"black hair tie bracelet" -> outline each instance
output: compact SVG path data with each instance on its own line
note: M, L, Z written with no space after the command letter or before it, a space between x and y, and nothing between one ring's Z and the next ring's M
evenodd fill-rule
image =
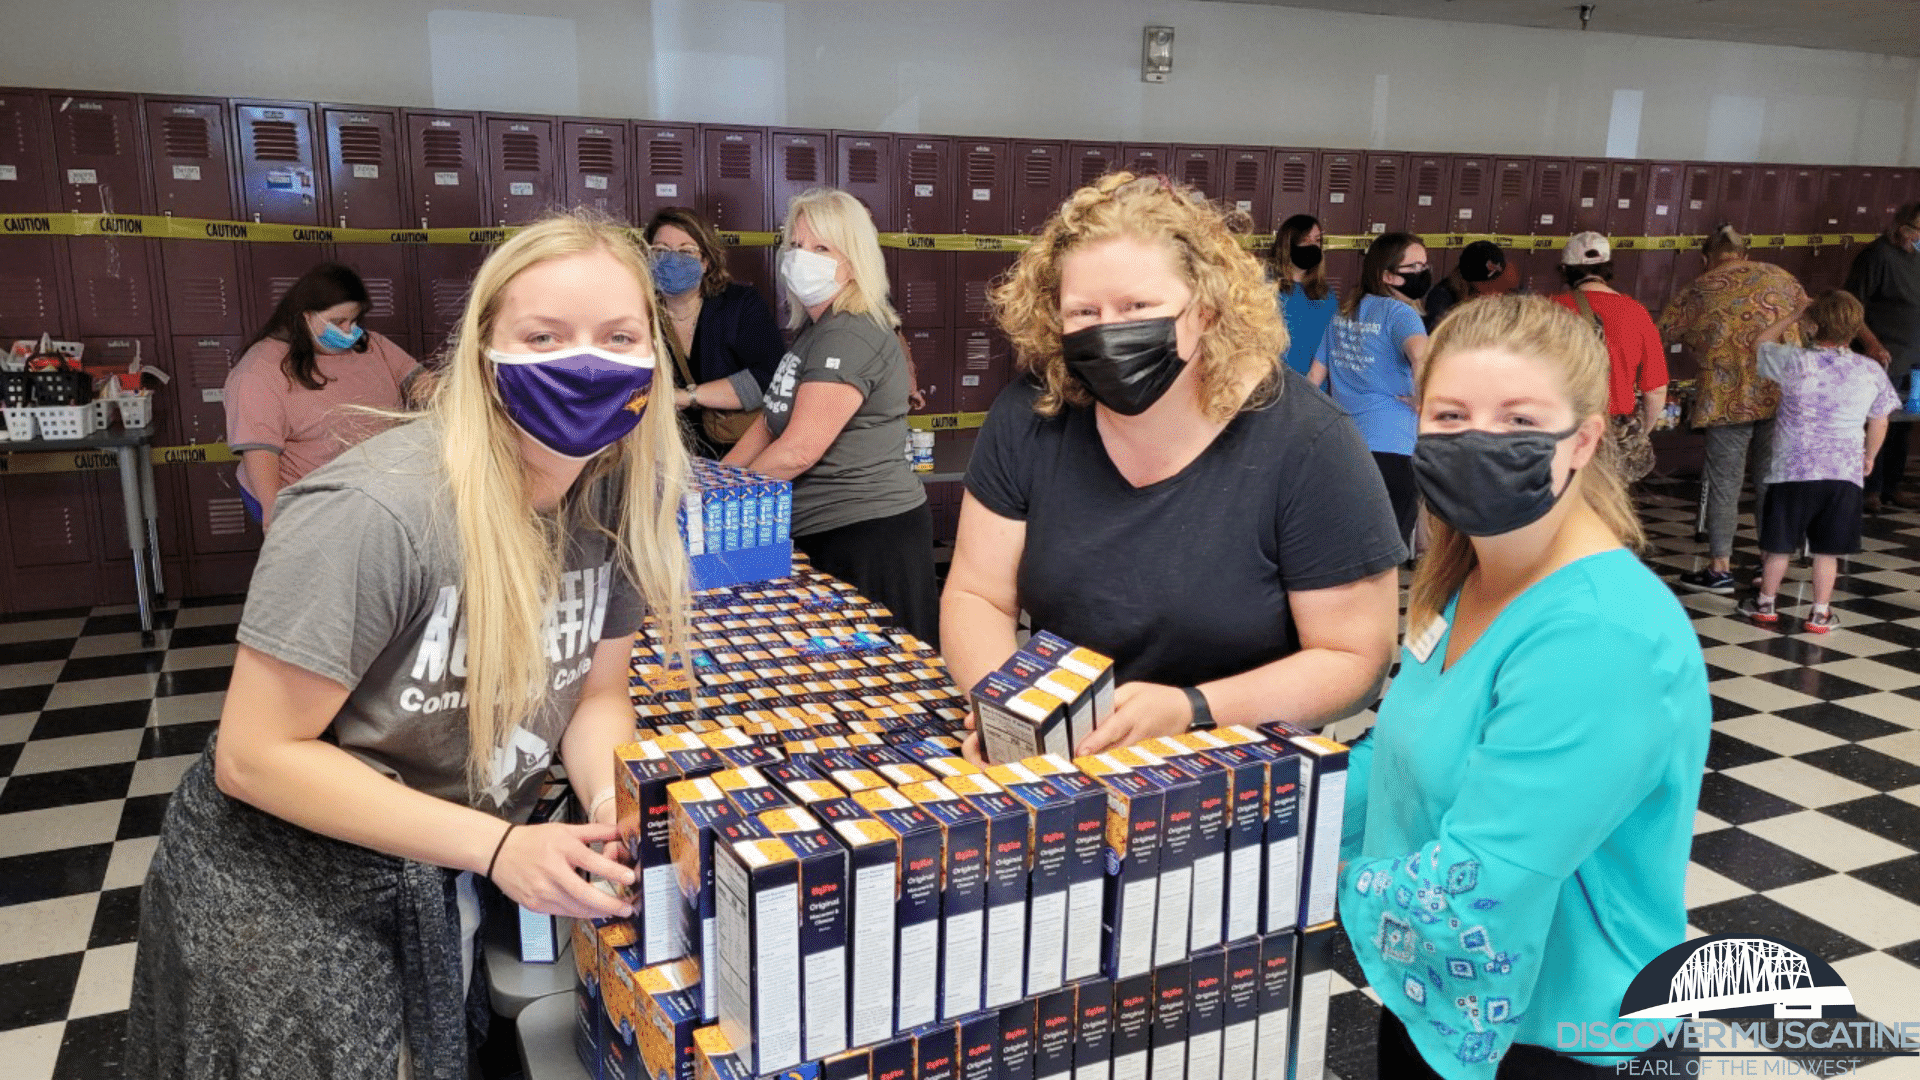
M518 823L509 823L496 846L488 864L485 877L492 882L496 864L502 850L508 838L516 827Z

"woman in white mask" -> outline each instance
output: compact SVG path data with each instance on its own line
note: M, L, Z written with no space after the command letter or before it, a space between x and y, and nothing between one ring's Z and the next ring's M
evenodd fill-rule
M900 344L877 234L869 213L853 196L836 189L816 187L795 197L788 208L778 266L790 310L789 326L800 332L778 367L764 397L763 413L724 460L793 483L792 538L818 569L843 579L888 608L905 630L937 644L938 604L932 558L932 520L924 490L905 459L911 377Z

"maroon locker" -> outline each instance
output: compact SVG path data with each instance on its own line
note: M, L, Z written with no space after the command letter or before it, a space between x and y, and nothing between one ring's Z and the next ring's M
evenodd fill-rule
M954 332L956 389L954 403L955 410L961 412L985 412L1011 379L1011 345L997 330L978 328L964 328Z
M1291 216L1305 214L1320 218L1325 233L1338 233L1323 215L1322 207L1325 200L1321 193L1325 186L1320 151L1282 148L1274 151L1271 165L1272 183L1270 226L1276 230ZM1351 201L1344 193L1343 200Z
M1780 215L1777 230L1780 234L1803 235L1819 231L1822 171L1818 166L1791 166L1782 168ZM1803 284L1807 282L1813 268L1814 250L1807 247L1774 248L1769 257L1798 278Z
M1365 190L1363 199L1365 232L1370 235L1406 230L1409 220L1409 183L1407 155L1395 153L1369 153L1364 156Z
M788 205L793 198L807 189L831 185L830 170L829 133L822 131L775 130L768 135L772 158L771 221L776 228L783 227Z
M1228 194L1223 168L1223 152L1219 147L1180 146L1173 148L1168 174L1179 183L1197 191L1210 200L1225 200ZM1246 212L1252 213L1250 206Z
M954 196L952 232L991 236L1006 235L1012 230L1013 182L1012 145L1004 140L956 138L953 143L958 159L954 164L957 187Z
M1753 191L1748 211L1751 227L1749 231L1756 234L1780 234L1783 229L1790 168L1785 166L1760 165L1755 167ZM1772 255L1776 255L1780 249L1775 248Z
M1510 235L1531 235L1534 230L1532 207L1534 180L1534 162L1527 158L1500 158L1493 162L1494 173L1489 232Z
M633 211L635 224L643 227L660 208L668 206L692 207L707 212L702 189L701 145L698 128L685 125L664 125L635 120L630 131L634 150ZM765 215L763 209L754 219L761 220Z
M1805 250L1802 283L1813 294L1842 286L1849 261L1845 247L1838 234L1843 233L1853 169L1829 167L1820 169L1815 204L1805 215L1806 232L1821 239L1812 247Z
M1531 161L1532 183L1527 232L1532 236L1567 237L1572 233L1572 207L1574 187L1573 163L1565 159L1536 158ZM1562 290L1562 280L1558 268L1563 248L1556 246L1531 251L1521 261L1525 286L1536 292L1550 294Z
M1644 166L1643 234L1655 238L1671 238L1677 233L1684 204L1684 168L1680 163L1660 162ZM1641 253L1636 298L1656 316L1671 295L1679 246L1677 241L1655 239L1654 247Z
M1453 159L1449 187L1449 197L1446 211L1447 231L1455 233L1489 233L1494 231L1491 221L1494 186L1494 162L1490 159L1477 156L1457 156Z
M557 161L555 121L546 117L489 115L485 118L487 189L490 195L489 223L500 226L525 225L557 207L562 198Z
M645 221L632 221L633 201L632 169L628 143L630 127L623 121L572 120L561 123L561 191L566 207L594 210L640 227Z
M1016 140L1011 145L1012 189L1011 212L1011 232L1018 234L1036 233L1056 212L1066 197L1068 189L1067 151L1062 143Z
M46 236L0 234L0 343L49 331L61 335L71 332L70 313L63 311L64 284L67 274L67 243L52 236L50 222ZM40 91L0 90L0 215L30 217L56 208L54 187L55 169L51 141L50 115Z
M326 224L314 106L306 103L235 101L233 108L238 133L240 182L243 210L250 220L295 225L318 226ZM246 327L255 329L265 324L279 301L298 279L314 266L333 257L330 247L323 243L256 243L247 245L242 264L246 274Z
M148 335L124 335L120 336L83 336L78 339L85 346L86 362L126 370L137 355L145 363L174 375L175 361L162 350L159 339ZM160 387L150 378L147 385L156 390L151 427L156 445L166 446L180 443L180 424L172 394L166 391L174 385L170 382L165 389Z
M403 113L408 175L409 217L423 228L476 228L489 222L480 157L482 146L479 120L475 114L408 110ZM482 245L436 244L420 246L414 253L414 301L423 350L437 353L461 320L473 277L489 250Z
M1254 232L1272 232L1278 224L1272 217L1273 196L1273 151L1263 147L1227 147L1224 152L1222 165L1225 192L1222 198L1238 212L1248 215Z
M144 214L149 212L140 110L134 98L121 95L55 96L50 96L61 210L89 214ZM119 236L75 238L68 242L77 332L86 335L127 335L153 333L157 321L151 269L154 254L152 242Z
M4 502L8 520L9 566L13 572L6 603L12 610L30 610L95 604L94 564L100 505L94 494L94 477L84 472L10 475L3 479ZM116 513L113 524L124 534L124 517Z
M1757 169L1754 165L1721 165L1717 204L1710 216L1710 224L1703 232L1709 232L1720 224L1732 224L1736 230L1747 235L1756 231L1752 209Z
M1861 244L1884 229L1887 223L1881 215L1881 193L1886 174L1876 167L1853 170L1843 221L1843 229L1856 237L1863 237Z
M1606 161L1576 160L1571 163L1569 176L1571 192L1568 209L1568 221L1564 228L1567 235L1583 231L1606 232L1610 209L1608 198L1609 184L1609 165Z
M1607 171L1605 226L1602 231L1607 236L1638 236L1645 224L1645 170L1641 163L1617 161L1608 164ZM1621 249L1616 246L1613 255L1615 278L1613 285L1618 291L1638 298L1640 290L1639 278L1642 256L1638 249Z
M188 583L192 592L201 594L244 590L245 578L235 582L240 588L219 588L218 579L232 574L222 572L228 560L204 560L202 556L230 556L257 552L263 540L262 530L246 511L238 486L236 464L202 464L181 467L188 517L186 531L190 549L195 556L194 571L216 575L214 582L196 578ZM250 569L252 560L244 560L241 569Z
M855 196L868 210L877 229L883 232L894 231L898 228L892 199L895 167L893 137L885 134L835 132L833 136L835 155L833 181L836 186Z
M1401 197L1396 208L1380 209L1381 216L1376 217L1376 201L1371 190L1366 204L1370 225L1376 221L1386 226L1382 231L1404 229L1424 236L1433 233L1437 237L1454 231L1449 217L1451 161L1443 155L1414 155L1404 159L1400 167L1408 175L1402 178ZM1392 198L1390 193L1381 199Z
M1162 144L1124 144L1121 149L1119 159L1123 168L1137 176L1158 175L1177 179L1177 174L1173 166L1173 152L1169 146Z
M398 110L327 106L322 108L328 201L326 222L344 228L402 229L411 226ZM336 244L334 258L354 269L368 289L370 304L361 324L398 342L411 341L418 329L409 248L394 244L342 244Z
M954 360L954 330L922 327L905 330L907 341L917 380L917 386L926 396L926 407L914 411L917 415L954 413L957 381Z
M1880 204L1881 210L1873 227L1875 232L1886 232L1898 207L1920 198L1920 178L1910 169L1887 169L1883 175L1880 191Z
M146 99L144 103L155 211L163 215L229 221L240 219L229 104L219 99ZM162 287L170 328L178 334L237 334L249 332L243 302L242 245L231 242L176 241L160 245Z
M1723 221L1721 202L1723 184L1722 166L1706 163L1687 163L1682 168L1682 189L1679 206L1676 233L1685 236L1703 236L1708 234Z
M1124 166L1120 147L1114 143L1074 142L1068 146L1068 159L1071 171L1069 175L1069 192L1090 185L1106 174L1120 170Z
M942 138L923 138L901 135L895 141L897 187L893 194L894 213L900 231L918 234L944 234L954 232L955 195L952 140ZM932 327L950 325L956 318L954 294L955 260L973 258L967 253L914 250L890 251L894 262L894 301L906 327Z
M729 231L761 231L780 228L785 209L784 204L771 214L768 200L770 185L766 133L760 128L704 127L700 131L702 151L697 172L701 179L704 216L718 229ZM772 253L764 247L740 247L728 252L728 267L734 278L757 288L776 313L780 311L785 292L774 285ZM662 151L673 144L663 143Z
M237 362L248 339L246 335L221 336L175 336L172 340L171 370L178 411L176 435L185 444L212 444L226 441L226 422L224 404L224 386L231 367Z
M1346 236L1359 236L1365 232L1363 210L1363 155L1353 152L1324 151L1319 154L1318 217L1326 234ZM1284 219L1276 205L1276 220ZM1287 176L1283 168L1281 175L1283 179Z

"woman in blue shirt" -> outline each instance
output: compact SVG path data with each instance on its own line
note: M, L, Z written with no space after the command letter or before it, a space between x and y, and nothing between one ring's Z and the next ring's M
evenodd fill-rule
M1298 373L1306 376L1338 304L1337 293L1327 278L1323 255L1323 233L1319 221L1310 215L1298 214L1289 217L1278 229L1269 259L1269 271L1276 286L1281 312L1289 335L1285 363Z
M1420 434L1412 465L1431 518L1432 544L1416 571L1410 597L1407 650L1372 731L1352 751L1349 819L1339 910L1362 969L1383 1002L1380 1076L1470 1078L1603 1075L1613 1060L1568 1060L1554 1051L1560 1023L1617 1022L1623 992L1645 964L1686 937L1684 884L1712 717L1703 659L1688 617L1667 588L1634 556L1643 534L1613 463L1604 457L1609 358L1586 324L1545 299L1502 295L1461 308L1437 333L1419 384Z
M1432 284L1426 251L1418 237L1408 233L1387 233L1373 240L1363 260L1361 287L1342 301L1317 351L1308 378L1317 385L1323 376L1329 380L1333 399L1353 417L1386 483L1403 541L1411 535L1417 507L1410 462L1416 430L1412 393L1427 347L1427 332L1416 306Z

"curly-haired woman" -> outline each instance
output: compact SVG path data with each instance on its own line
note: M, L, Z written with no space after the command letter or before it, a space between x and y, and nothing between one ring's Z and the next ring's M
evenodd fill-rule
M1285 720L1318 726L1369 700L1391 659L1397 619L1395 568L1405 557L1385 489L1351 420L1279 361L1287 338L1259 261L1241 247L1219 212L1187 190L1121 173L1076 192L1045 227L994 295L998 318L1031 378L1009 387L991 409L970 464L954 560L942 604L943 645L955 679L969 686L1013 653L1017 612L1027 611L1034 625L1115 657L1120 682L1112 715L1076 750L1089 753L1199 726Z

